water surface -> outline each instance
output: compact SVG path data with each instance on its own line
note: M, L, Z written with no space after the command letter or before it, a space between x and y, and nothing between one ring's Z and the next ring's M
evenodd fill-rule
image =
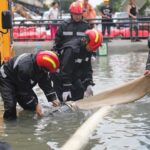
M49 115L41 119L36 117L35 114L27 111L20 111L18 115L19 115L18 120L13 122L4 122L1 118L0 123L0 139L6 141L11 144L14 150L48 150L50 149L48 145L50 145L52 149L56 150L64 144L76 130L94 111L84 111L64 113L58 113ZM100 123L97 128L91 136L89 142L85 148L85 150L149 150L150 148L150 103L148 95L143 98L133 103L119 105L117 106L113 106L111 110L107 116ZM93 88L95 94L102 90L104 90L113 87L131 80L143 75L147 58L147 52L137 52L135 53L131 52L126 54L121 55L121 54L110 55L106 57L98 57L94 63L93 61L95 87ZM35 90L39 96L40 101L45 104L45 98L42 93L37 86ZM1 117L3 112L2 102L0 102L0 115Z

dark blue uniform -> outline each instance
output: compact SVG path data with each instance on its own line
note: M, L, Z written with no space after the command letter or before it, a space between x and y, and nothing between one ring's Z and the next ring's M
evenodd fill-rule
M59 51L59 50L63 45L65 43L75 38L80 38L84 36L84 32L88 29L90 29L90 24L86 21L82 20L78 22L76 22L72 19L70 19L65 21L59 26L57 33L56 34L54 48L54 50Z
M56 99L56 95L51 85L51 80L49 75L47 71L45 71L36 64L36 54L24 53L23 55L17 56L13 58L2 66L1 65L0 76L0 90L2 98L4 102L4 110L5 108L4 117L6 119L15 119L16 117L16 107L17 101L24 109L31 110L35 110L35 108L38 102L38 98L32 89L38 82L39 87L42 89L46 96L48 100L48 101L52 101Z
M84 91L85 91L88 85L93 85L93 80L92 76L93 72L91 64L91 59L92 53L87 51L85 48L85 46L81 41L81 39L77 38L79 39L74 39L64 44L62 48L61 47L60 63L61 61L60 72L58 75L57 82L55 79L54 85L55 89L60 100L62 100L61 95L62 97L62 92L67 91L71 91L72 97L71 101L72 100L76 101L74 100L82 99L84 95Z

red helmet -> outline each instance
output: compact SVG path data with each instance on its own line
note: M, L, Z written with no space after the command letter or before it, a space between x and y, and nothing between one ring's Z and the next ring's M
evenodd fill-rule
M102 45L103 39L101 32L95 29L90 29L85 31L85 35L87 35L89 39L88 45L91 51L94 52L95 52L98 47Z
M77 14L82 14L83 12L83 4L79 1L75 2L74 2L70 5L69 9L70 13Z
M47 69L51 72L56 72L60 65L59 59L57 55L53 52L51 51L47 51L47 50L45 51L41 51L37 53L36 58L37 65L39 66Z

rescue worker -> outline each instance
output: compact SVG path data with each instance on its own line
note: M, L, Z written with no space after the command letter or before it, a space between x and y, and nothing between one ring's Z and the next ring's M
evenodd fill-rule
M102 33L104 37L106 30L109 37L111 32L112 18L112 9L110 5L109 4L109 0L104 0L104 6L101 7L100 12L100 13L102 17Z
M88 20L92 29L93 27L94 29L95 25L94 20L91 19L96 19L96 11L95 10L89 2L89 0L83 0L82 4L83 2L83 18Z
M56 35L53 49L59 53L59 49L61 48L63 44L71 40L72 39L76 38L80 38L84 36L84 32L88 29L90 28L90 26L88 22L84 20L83 19L83 6L81 2L77 1L78 2L74 2L70 5L69 9L71 16L71 18L67 20L64 21L59 27L56 33Z
M57 56L54 52L45 50L43 51L39 51L35 53L25 53L21 55L15 57L11 59L3 65L1 66L0 73L0 90L1 94L4 104L4 111L3 118L7 120L17 119L16 110L17 101L21 107L26 110L36 111L37 115L42 116L42 110L40 104L38 103L38 99L35 93L32 88L37 84L39 85L39 86L43 91L46 96L48 101L53 103L54 106L59 106L60 103L54 90L51 84L50 76L51 74L56 72L59 67L59 60Z
M146 68L144 72L145 77L146 76L150 76L150 51L149 51L147 60L146 64ZM148 48L150 48L150 37L148 37Z
M93 73L91 63L92 52L96 52L97 48L102 44L102 36L100 32L98 30L94 29L89 29L85 31L85 36L81 38L79 38L73 39L64 44L61 49L60 63L60 67L59 80L56 82L54 82L54 87L60 100L63 101L71 100L75 101L81 99L85 96L87 97L93 95L92 88L93 84L94 86L92 75Z

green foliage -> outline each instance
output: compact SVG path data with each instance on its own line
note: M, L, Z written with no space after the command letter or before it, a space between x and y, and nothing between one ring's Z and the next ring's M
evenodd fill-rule
M113 10L113 12L117 12L121 10L121 5L123 1L124 0L110 0L110 5L112 6ZM102 3L96 7L98 8L96 9L100 10L101 6L105 4Z
M123 1L124 0L110 0L110 3L112 7L114 12L117 12L121 10L121 5Z
M74 2L74 0L59 0L60 5L61 9L62 12L65 13L69 13L69 7L72 2Z
M139 10L140 15L143 16L145 15L145 9L148 7L150 7L150 0L146 0L146 2L144 6Z

